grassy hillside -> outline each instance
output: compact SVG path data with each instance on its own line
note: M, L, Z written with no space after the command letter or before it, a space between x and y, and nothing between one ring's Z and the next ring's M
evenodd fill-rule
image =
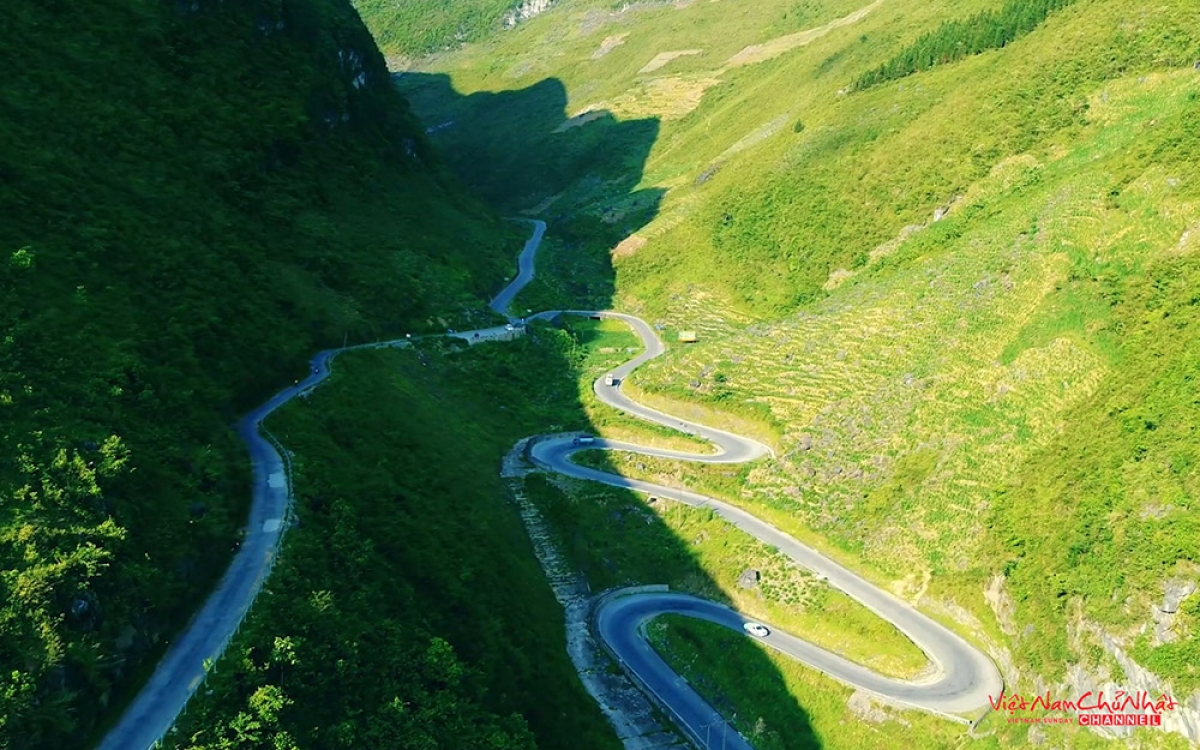
M354 0L354 6L367 22L380 29L376 37L380 49L387 56L416 56L458 46L465 42L475 41L501 29L506 14L521 4L521 0L457 0L449 3L436 0Z
M1183 0L1147 6L1127 0L1043 3L1045 18L1026 18L1004 2L787 2L606 5L581 1L563 5L501 37L433 60L400 80L436 144L467 157L450 165L498 205L550 218L557 227L606 227L609 235L583 234L573 251L550 254L539 294L587 284L585 274L613 267L617 308L641 312L666 331L698 330L701 341L650 365L628 383L662 405L699 403L778 436L779 458L731 482L694 468L686 475L788 526L992 647L1015 688L1029 689L1040 677L1063 692L1081 693L1080 669L1097 681L1126 679L1116 647L1184 693L1200 686L1193 666L1198 640L1194 596L1163 617L1164 593L1200 579L1197 485L1194 312L1200 211L1200 72L1200 10ZM1004 25L996 45L984 39L966 55L855 91L855 82L949 34L965 34L986 21ZM518 172L521 153L589 157L539 187ZM624 148L595 148L646 121L656 124L643 166L627 168ZM615 459L629 473L663 472L653 461Z
M3 13L0 94L0 475L0 748L73 748L126 697L226 564L249 497L245 455L229 427L241 412L303 371L306 358L319 347L468 322L507 271L525 229L500 221L462 193L443 171L390 80L370 37L348 5L332 0L225 4L136 2L14 3Z

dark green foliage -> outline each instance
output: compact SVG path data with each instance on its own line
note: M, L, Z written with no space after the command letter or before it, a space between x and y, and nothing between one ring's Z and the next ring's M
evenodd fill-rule
M859 77L855 84L855 89L862 90L889 80L895 80L935 66L952 62L993 49L1003 48L1016 39L1036 29L1050 14L1071 4L1075 0L1010 0L999 10L982 12L960 21L945 22L936 30L922 36L882 66Z
M300 526L290 532L276 576L209 684L215 695L191 705L176 747L200 750L252 747L358 750L362 748L534 748L578 748L614 748L618 743L564 656L563 614L548 588L498 476L497 459L518 438L548 423L582 426L561 410L575 392L566 373L568 344L562 333L544 330L532 341L477 347L464 352L369 352L340 358L331 383L271 419L270 429L295 453ZM261 716L262 695L281 695L293 702L273 716ZM258 744L233 741L250 720L262 724Z
M249 494L244 450L229 428L237 415L303 371L307 357L321 347L446 325L432 315L479 309L507 267L524 229L494 219L444 177L354 11L341 0L259 0L241 3L84 0L68 5L19 0L0 13L0 186L0 544L0 748L78 748L106 711L116 710L224 567Z
M568 93L561 80L547 78L525 88L497 91L479 91L463 97L447 75L407 72L398 83L416 110L431 118L429 126L448 125L432 137L449 166L483 197L504 210L523 210L582 181L582 189L594 199L616 188L637 197L628 203L641 211L656 209L662 190L645 188L635 191L650 151L659 134L660 124L657 118L621 119L605 111L583 126L560 129L567 119Z

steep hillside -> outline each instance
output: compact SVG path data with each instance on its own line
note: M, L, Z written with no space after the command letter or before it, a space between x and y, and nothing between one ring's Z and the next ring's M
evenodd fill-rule
M456 47L464 43L478 41L514 23L542 6L548 5L554 0L458 0L451 2L436 0L354 0L354 5L366 22L378 30L376 39L381 50L390 57L408 57Z
M188 750L267 747L289 750L425 748L508 750L543 748L613 749L620 745L592 699L581 689L565 653L562 610L547 586L517 515L510 508L496 464L517 439L556 423L586 430L582 412L574 408L565 335L460 350L430 342L415 350L353 353L338 358L330 383L271 417L268 426L294 454L299 527L291 531L272 581L203 691L194 698L168 746Z
M1067 698L1103 688L1195 694L1197 678L1198 485L1195 294L1199 216L1200 8L1184 0L1147 5L1126 0L1030 3L866 1L610 4L577 0L477 47L431 59L399 79L417 111L458 172L503 208L551 218L580 241L547 254L548 268L525 299L586 285L586 275L613 268L617 307L639 312L667 331L697 330L700 342L647 366L624 386L666 405L701 404L710 416L752 424L776 440L780 458L735 477L688 468L687 481L731 497L816 542L992 648L1014 691L1044 687ZM539 186L516 168L523 153L576 166ZM619 135L641 126L655 138L634 170ZM679 476L679 467L637 457L621 464L631 474ZM1200 739L1194 704L1167 728ZM1025 728L999 727L1007 747L1032 742ZM1070 729L1046 727L1055 742Z
M466 322L507 272L524 231L481 208L445 174L390 80L380 55L349 4L334 0L236 3L85 0L77 4L17 1L1 14L0 107L0 565L0 748L75 748L129 694L227 562L249 498L245 454L229 427L243 410L304 370L306 357L319 347Z

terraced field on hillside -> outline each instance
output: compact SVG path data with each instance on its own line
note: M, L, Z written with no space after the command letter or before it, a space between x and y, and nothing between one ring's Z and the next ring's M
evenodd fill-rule
M852 83L944 24L1005 5L998 0L964 2L634 3L617 8L580 0L566 3L501 38L424 62L422 75L445 76L438 86L411 85L415 110L432 121L453 116L458 124L435 137L479 189L566 227L607 227L547 260L543 276L579 285L583 268L612 272L613 305L658 325L669 343L684 329L700 335L633 376L625 386L641 401L770 442L779 458L752 470L677 469L648 459L612 460L631 475L676 478L753 506L760 515L862 568L992 644L1015 686L1055 685L1068 693L1117 686L1144 666L1183 692L1200 686L1200 610L1188 603L1164 621L1165 592L1200 579L1200 518L1195 383L1200 372L1195 317L1200 215L1200 7L1189 1L1080 0L1055 10L1027 34L1004 46L858 92ZM474 170L491 142L505 142L513 153L587 154L581 174L538 186L501 164ZM534 118L521 115L551 82L561 98ZM624 157L633 144L647 157L635 172ZM627 137L635 125L654 137L650 146ZM492 127L482 147L471 129Z

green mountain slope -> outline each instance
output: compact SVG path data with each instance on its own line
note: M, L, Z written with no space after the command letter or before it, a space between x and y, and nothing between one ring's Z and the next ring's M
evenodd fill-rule
M594 702L581 688L564 650L563 611L549 591L518 516L510 509L496 463L518 438L567 419L579 425L580 415L562 408L574 394L567 373L565 335L482 347L460 352L425 343L417 350L352 353L338 358L330 381L307 399L290 403L269 420L269 428L294 454L299 526L290 532L276 574L207 686L213 695L196 695L169 746L190 750L256 747L355 750L362 748L476 748L486 750L549 748L619 748L619 743Z
M457 0L453 2L440 2L436 0L355 0L354 5L361 15L376 22L381 31L375 36L379 47L386 55L414 56L449 48L481 39L501 29L506 14L521 5L521 0Z
M1013 691L1044 685L1065 696L1142 684L1187 695L1196 689L1196 595L1172 600L1200 579L1197 489L1194 296L1199 218L1200 8L1184 0L1147 5L1125 0L1026 4L1052 12L1026 16L1002 0L924 3L904 0L610 5L582 1L565 4L486 43L426 61L399 79L420 118L434 126L434 145L474 158L451 166L497 204L572 227L594 222L613 231L568 253L551 254L541 283L580 286L579 270L612 264L618 309L637 310L667 331L697 330L700 341L647 366L626 384L665 406L702 403L709 414L758 422L762 434L776 436L780 459L730 478L689 467L687 481L724 493L794 529L995 649ZM594 148L601 129L655 120L655 139L640 170L623 169L624 150ZM551 150L587 163L536 192L512 164ZM1000 35L929 67L920 58L945 35L969 37L982 18ZM562 90L560 116L550 121L529 92ZM613 459L631 474L679 472L655 461ZM855 83L895 62L897 78L855 91ZM1000 728L1007 747L1028 742L1024 729ZM636 197L658 195L649 211Z
M88 2L77 4L15 2L0 17L0 68L0 268L0 720L0 748L75 748L129 694L226 565L249 498L245 453L229 428L239 414L297 375L317 348L466 323L507 273L525 230L497 218L463 193L440 166L391 82L372 40L349 5L331 0L240 3Z

